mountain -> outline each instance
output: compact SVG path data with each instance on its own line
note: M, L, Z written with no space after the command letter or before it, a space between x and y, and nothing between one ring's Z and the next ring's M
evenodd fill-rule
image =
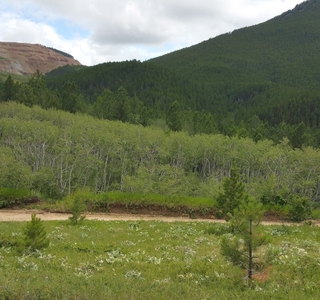
M33 74L38 70L44 74L56 68L67 65L81 65L79 61L75 60L71 55L55 49L46 47L38 44L17 43L9 42L0 42L0 70L12 74L29 75Z
M49 85L59 89L58 85L68 80L75 82L90 102L94 102L97 95L107 88L115 90L122 84L131 95L135 94L148 106L156 103L164 112L174 100L178 100L182 107L210 112L220 119L230 112L237 123L255 115L270 125L280 124L283 120L290 124L298 124L303 121L307 126L320 126L320 111L315 110L320 98L320 60L318 54L320 47L319 29L320 25L320 0L309 0L298 5L294 8L264 23L236 30L205 41L199 44L158 57L142 63L136 62L107 63L75 71L69 70L62 75L48 78Z
M318 55L320 44L319 34L320 22L320 0L309 0L298 5L294 8L266 22L253 26L243 28L210 39L194 46L173 52L150 60L150 62L163 66L180 74L215 87L229 86L251 82L261 82L303 87L318 84L318 69L320 62Z
M228 111L237 114L238 118L242 119L253 113L272 124L279 123L283 120L290 123L297 123L301 121L311 124L320 125L318 116L310 121L307 116L315 112L313 108L318 104L320 97L320 61L319 57L320 41L319 35L320 21L320 0L311 0L303 2L292 9L266 22L224 34L188 48L176 51L149 61L159 66L166 68L205 86L209 93L208 97L205 101L205 108L218 113L223 112L222 106ZM302 117L298 111L304 111Z

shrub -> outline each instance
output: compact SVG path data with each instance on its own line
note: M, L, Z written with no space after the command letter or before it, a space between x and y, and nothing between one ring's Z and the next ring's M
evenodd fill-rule
M12 207L16 205L20 205L34 203L38 201L39 199L40 198L31 191L22 189L6 188L0 188L0 208L5 208Z
M261 197L261 201L263 205L278 206L283 206L287 204L286 200L280 195L276 194L272 194L274 195L264 195Z
M305 197L293 196L294 197L291 197L289 204L290 202L289 216L292 221L297 222L303 221L309 219L311 216L311 204L309 199Z

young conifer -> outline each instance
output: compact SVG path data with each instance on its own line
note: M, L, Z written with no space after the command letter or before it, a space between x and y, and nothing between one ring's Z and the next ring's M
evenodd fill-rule
M85 219L85 216L81 214L84 212L85 208L85 206L82 199L78 196L75 196L71 210L72 216L68 218L70 220L72 224L77 225L77 224Z
M25 247L28 251L33 252L37 251L35 250L40 250L49 246L49 241L47 237L45 228L41 219L36 217L36 214L32 214L30 223L28 222L24 231L25 239Z
M264 211L261 203L250 197L247 202L242 202L236 210L235 208L233 215L230 214L230 221L231 225L234 230L234 236L231 238L226 237L221 240L221 254L228 258L234 265L237 265L247 270L247 276L250 286L252 281L254 267L257 262L258 258L255 254L256 249L267 242L267 237L261 233L257 234L257 230L263 217Z
M223 183L223 192L218 195L217 201L218 217L226 217L226 219L229 219L228 214L232 215L234 210L239 207L240 203L248 201L248 196L245 191L245 186L243 182L239 179L240 175L238 170L235 166L231 170L231 176L226 178Z

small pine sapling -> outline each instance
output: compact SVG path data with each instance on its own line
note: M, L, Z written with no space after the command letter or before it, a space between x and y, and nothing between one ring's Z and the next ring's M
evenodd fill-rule
M234 235L232 238L228 237L223 238L221 244L221 254L228 258L233 264L247 270L247 276L250 287L253 277L254 266L258 263L257 258L254 253L257 249L259 247L267 243L267 238L265 235L256 233L264 214L263 205L250 197L247 202L242 202L237 209L236 208L233 215L230 214L230 223L234 230Z
M36 214L32 214L30 223L28 222L24 231L25 241L25 247L27 251L34 252L37 250L40 250L49 246L49 241L47 237L45 228L41 219L36 217Z
M72 224L76 225L84 220L85 218L86 217L81 214L84 212L85 208L85 206L81 198L79 197L75 197L71 210L72 216L68 218L70 220Z

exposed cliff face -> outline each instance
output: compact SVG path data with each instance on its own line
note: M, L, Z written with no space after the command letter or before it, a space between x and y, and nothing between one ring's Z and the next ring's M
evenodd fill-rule
M26 75L30 75L34 73L38 70L43 74L44 74L58 67L68 65L81 65L80 62L68 56L41 45L37 44L18 43L8 42L0 42L0 70L6 72L14 74Z

